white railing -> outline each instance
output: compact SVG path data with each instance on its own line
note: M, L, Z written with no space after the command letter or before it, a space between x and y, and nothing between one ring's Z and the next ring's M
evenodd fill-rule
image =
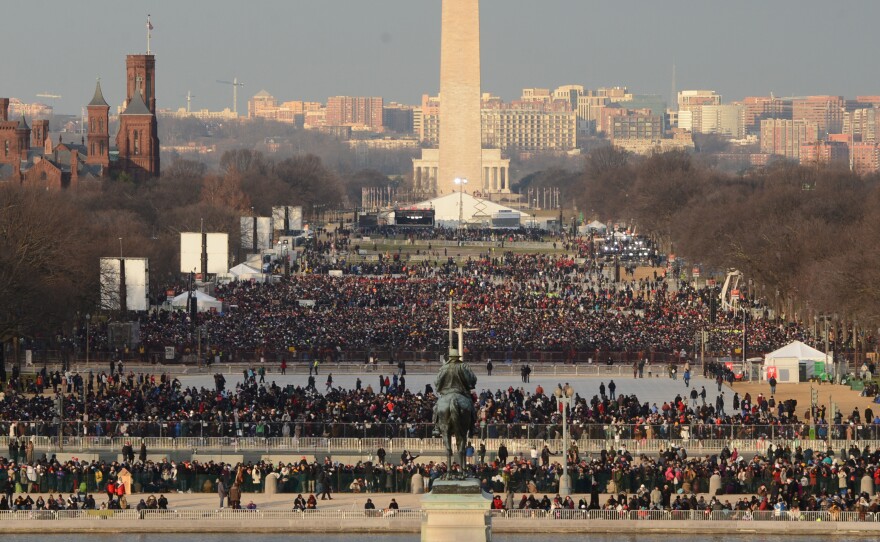
M166 451L192 451L204 453L256 452L273 453L324 452L372 454L381 446L388 454L399 453L405 449L415 453L445 453L445 448L440 438L391 438L373 437L367 438L283 437L147 437L146 445L151 454ZM812 447L844 449L853 444L874 449L880 448L880 440L864 439L805 440L801 439L765 438L702 439L694 438L680 439L652 438L630 439L611 436L607 438L583 438L574 440L582 454L625 447L632 452L658 452L674 446L684 448L692 454L720 450L724 447L737 448L741 454L765 452L770 444L791 447ZM142 437L78 437L64 436L61 448L56 437L24 436L28 440L33 439L36 450L83 452L119 452L127 441L133 443L136 451ZM554 452L562 448L562 439L508 438L481 438L475 434L473 442L484 441L490 455L494 454L504 442L510 455L527 454L533 449L541 450L546 443ZM10 438L3 435L0 439L0 449L5 449Z
M546 511L538 509L517 509L506 511L493 509L492 514L496 520L513 519L564 520L644 521L768 521L851 522L873 522L880 521L880 514L866 513L863 520L858 512L850 511L785 511L781 512L769 511L732 511L722 510L718 511L682 510L636 510L632 511L560 509Z
M421 520L422 510L304 510L262 509L249 510L245 509L225 509L215 510L193 509L158 510L128 510L32 510L0 511L0 521L62 520L66 521L85 520L146 520L151 521L174 520L224 520L245 521L254 519L269 520L343 520L350 519L367 521L395 519Z
M129 510L32 510L0 511L0 521L52 521L57 520L72 521L95 520L117 521L124 520L173 521L211 520L230 521L265 520L291 520L298 521L321 520L354 520L370 522L376 520L422 520L424 511L416 509L394 510L307 510L263 509L250 510L215 509ZM880 521L880 514L862 514L852 511L757 511L639 510L635 511L558 509L547 511L539 509L489 510L495 521L516 520L530 520L551 521L555 520L618 521L788 521L815 522L843 522L852 523ZM431 511L432 514L458 514L471 512L451 510Z

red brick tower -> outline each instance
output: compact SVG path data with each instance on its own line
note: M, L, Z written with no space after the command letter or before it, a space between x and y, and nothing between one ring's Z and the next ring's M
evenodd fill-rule
M155 57L151 54L126 56L126 109L120 116L120 125L116 140L119 153L119 167L137 178L156 177L160 174L159 144L156 111L155 86Z
M156 125L156 119L146 105L139 91L136 91L126 109L120 116L120 125L116 140L119 156L119 165L122 170L139 179L158 176L159 172L159 144L155 133Z
M46 139L49 133L49 120L33 120L31 130L31 148L44 148Z
M109 167L109 107L103 96L99 80L96 84L94 96L87 107L88 113L88 148L86 163L93 165L100 165L105 168Z
M16 133L19 143L20 158L24 161L28 159L28 152L30 148L30 142L31 128L27 123L24 115L22 115L16 129Z
M144 101L151 113L155 115L156 111L155 102L155 56L150 54L144 55L127 55L126 60L127 81L126 106L131 102L136 90L139 90Z

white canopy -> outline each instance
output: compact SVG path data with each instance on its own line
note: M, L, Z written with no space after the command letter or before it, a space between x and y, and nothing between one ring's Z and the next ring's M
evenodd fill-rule
M467 193L454 192L449 194L414 204L414 208L433 208L435 212L435 223L440 226L453 227L458 224L460 218L467 224L481 224L486 225L490 224L493 215L502 211L515 211L521 214L521 221L525 224L531 215L519 210L514 209L486 199L478 198Z
M213 309L217 311L222 311L222 302L211 296L203 292L197 290L193 293L197 301L197 307L199 312L205 312ZM173 309L184 309L186 308L189 292L185 292L173 298L171 304Z
M241 263L229 269L229 274L230 274L237 278L243 275L248 274L259 274L262 272L260 270L245 263Z
M607 229L606 225L597 220L595 220L585 225L587 229L592 229L598 231L606 231Z
M774 375L778 383L799 382L800 365L805 363L807 377L813 376L818 372L825 373L829 368L824 368L819 372L816 367L816 362L824 362L831 359L826 354L799 341L795 341L775 351L765 355L761 376L763 380L767 380Z
M786 358L795 358L802 360L824 361L826 358L826 354L816 349L811 347L800 341L795 341L775 351L765 355L765 363L767 359Z

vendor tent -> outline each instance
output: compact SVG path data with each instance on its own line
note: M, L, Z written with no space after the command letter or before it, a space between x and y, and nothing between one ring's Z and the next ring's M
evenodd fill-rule
M230 274L237 278L243 275L261 274L260 269L251 266L245 263L241 263L229 269L229 274Z
M199 312L205 312L213 309L219 312L222 311L222 302L211 296L200 291L195 291L194 294L197 300L197 307ZM173 309L186 309L189 292L185 292L175 297L174 297L171 303Z
M761 378L766 381L771 377L775 377L778 383L795 383L815 377L820 378L825 378L826 372L825 362L827 358L826 354L799 341L795 341L775 351L765 355Z

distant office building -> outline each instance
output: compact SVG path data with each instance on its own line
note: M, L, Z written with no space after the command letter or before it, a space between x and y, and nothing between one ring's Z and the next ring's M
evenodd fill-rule
M504 103L497 97L487 93L483 95L481 110L481 135L483 147L515 152L567 151L577 148L577 116L567 101L547 101L542 98L543 92L538 92L532 100ZM423 143L438 145L441 122L439 111L440 98L423 96L420 132L420 138ZM531 97L530 89L525 89L524 95Z
M263 90L248 100L248 119L263 119L294 124L298 126L303 126L305 113L311 111L318 111L324 108L320 102L306 102L297 100L284 102L279 104L275 97Z
M760 143L761 153L765 154L782 156L789 159L799 160L802 145L813 143L819 140L819 129L817 123L800 120L766 119L761 122L761 134Z
M617 86L615 87L601 87L595 91L597 96L601 96L607 98L609 102L613 103L622 102L627 102L633 100L633 95L629 92L627 87L621 86Z
M735 139L740 139L745 136L744 113L744 109L742 105L729 104L725 105L707 105L699 106L700 112L700 127L694 126L693 133L725 135Z
M8 114L10 118L24 116L30 118L51 118L54 113L53 107L49 105L37 102L31 103L26 103L16 98L10 98L8 106Z
M578 106L578 98L584 95L584 87L581 85L565 85L559 87L553 91L553 97L554 101L564 101L568 102L571 111L576 111Z
M664 121L662 115L655 115L648 109L634 110L622 109L623 113L609 118L609 130L606 132L609 138L616 142L621 139L639 139L658 140L664 137Z
M598 123L601 112L609 102L607 96L598 96L592 91L587 91L587 93L578 97L576 111L577 115L578 129L580 133L589 134L595 133L598 129Z
M202 120L228 120L241 119L238 115L229 108L225 108L220 111L211 111L205 108L197 110L188 110L182 107L176 110L164 109L158 109L158 117L178 118L181 119L190 117ZM163 151L171 147L162 146Z
M481 114L482 136L483 147L496 148L512 152L568 151L577 147L577 123L576 114L568 109L567 106L556 111L551 108L534 108L524 107L497 109L482 109Z
M543 88L527 88L523 89L520 101L525 102L536 102L549 104L553 101L553 97L552 97L549 89Z
M817 141L815 142L802 144L800 149L799 160L802 165L810 165L839 163L844 164L849 162L849 149L846 143L839 141Z
M843 114L845 106L845 101L842 96L811 96L792 99L792 120L801 120L816 123L821 137L831 133L841 133L843 122Z
M760 132L760 124L762 120L771 118L784 119L792 119L792 103L790 99L784 99L771 96L760 96L758 97L746 97L740 103L743 107L743 122L746 133L751 134L756 134Z
M620 149L637 154L644 155L649 155L671 151L694 151L694 145L691 132L678 130L674 130L671 138L655 139L618 139L613 141L613 145Z
M880 144L872 141L866 142L855 142L850 145L851 161L854 172L861 175L880 172Z
M678 128L693 132L700 132L702 125L702 106L707 105L721 105L722 101L722 97L712 90L686 90L678 92L678 108L679 112L678 121Z
M602 130L601 125L602 110L610 105L626 102L626 108L638 109L649 107L653 109L656 104L650 104L640 103L632 106L628 103L635 99L635 96L628 91L627 87L604 87L594 90L582 90L577 96L577 101L573 109L577 114L578 130L580 134L593 134ZM571 85L556 90L569 88L577 86Z
M413 133L414 107L412 106L395 103L391 103L383 107L383 124L386 130L400 134L409 134Z
M248 118L273 118L277 109L277 102L275 98L265 90L262 90L248 100Z
M348 126L355 130L364 130L376 132L384 131L383 118L383 99L379 97L360 97L337 96L328 98L327 105L326 126Z
M870 107L846 112L843 116L843 133L852 136L852 141L859 141L872 142L877 141L877 131L878 109L877 107Z

